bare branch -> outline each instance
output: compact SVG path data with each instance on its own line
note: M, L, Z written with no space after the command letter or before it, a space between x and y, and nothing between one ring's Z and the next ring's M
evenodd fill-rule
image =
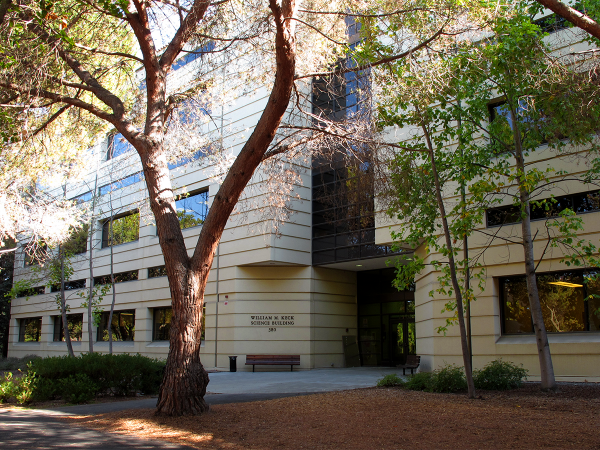
M427 46L441 35L446 35L443 31L447 22L440 29L429 38L407 51L400 54L381 59L377 61L353 67L341 67L338 69L326 72L318 72L310 74L300 75L296 76L295 80L318 77L323 77L351 72L356 72L388 63L401 59Z

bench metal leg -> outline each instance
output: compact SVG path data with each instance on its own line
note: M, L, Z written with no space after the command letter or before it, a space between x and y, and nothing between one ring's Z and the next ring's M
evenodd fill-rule
M255 372L255 365L253 365L253 372Z

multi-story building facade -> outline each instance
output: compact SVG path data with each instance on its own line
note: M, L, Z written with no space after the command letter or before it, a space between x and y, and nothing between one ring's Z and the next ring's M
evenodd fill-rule
M343 367L357 351L362 365L397 365L410 353L422 355L421 370L431 370L447 363L462 364L457 327L451 327L445 335L435 331L448 317L442 310L447 298L429 294L436 286L438 273L430 267L416 277L414 288L400 293L390 285L395 273L386 263L394 258L389 219L376 210L372 183L355 168L351 170L342 163L315 161L311 167L298 168L303 182L292 189L298 197L289 204L294 214L275 231L262 224L253 210L230 217L213 263L205 297L205 328L201 359L207 368L228 368L230 356L238 356L238 367L243 370L245 354L301 354L301 368ZM67 197L95 203L94 233L91 241L73 261L74 272L67 285L75 352L88 352L88 329L92 327L95 351L108 351L107 335L113 333L115 352L140 353L161 358L167 357L170 314L170 294L155 226L143 216L144 183L134 154L115 136L107 136L92 150L93 170L87 185L69 185ZM473 362L476 369L499 357L524 365L534 378L539 371L535 341L527 314L516 306L523 304L523 253L517 242L486 249L487 282L471 308ZM584 279L590 271L569 270L560 261L561 255L553 254L538 267L543 303L553 296L562 297L570 325L547 327L556 374L559 379L600 380L600 320L596 314L597 300L583 301L591 292ZM26 296L12 300L9 356L65 354L66 348L54 291L40 280ZM219 186L209 167L202 167L192 158L174 163L171 172L174 189L182 195L177 204L188 249L193 249L204 217ZM253 94L237 98L235 107L212 112L213 118L230 129L222 142L235 154L239 135L255 123L267 99L259 88ZM592 187L573 186L560 188L565 201L585 216L585 237L596 240L600 235L600 210L594 202L598 195ZM105 295L99 324L89 323L78 293L91 285L105 284L112 268L116 281L115 315L110 327L106 315L113 296ZM313 104L334 114L357 106L351 82L341 86L343 95L322 95L315 81ZM574 162L560 158L541 148L534 156L541 166L559 163L565 170L579 171ZM15 266L15 280L32 277L22 252ZM258 173L252 182L257 200L269 200ZM490 210L481 229L497 227L497 210ZM486 246L488 241L472 239L470 245L473 253ZM517 235L516 225L507 224L503 233ZM541 253L544 242L536 241L536 251ZM88 268L92 251L93 278Z

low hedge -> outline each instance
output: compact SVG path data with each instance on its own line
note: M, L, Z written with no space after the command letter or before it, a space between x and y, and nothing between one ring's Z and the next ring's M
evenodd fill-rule
M51 357L34 359L29 363L24 377L12 379L12 374L0 382L0 402L14 398L20 403L26 403L30 401L42 401L60 398L72 403L85 402L99 396L132 396L138 393L149 394L157 394L166 362L139 355L120 354L116 355L94 353L92 354L83 354L75 358L67 356Z

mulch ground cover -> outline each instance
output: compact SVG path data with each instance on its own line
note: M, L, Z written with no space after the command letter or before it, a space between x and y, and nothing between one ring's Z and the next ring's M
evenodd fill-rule
M463 394L440 394L409 391L393 388L369 388L248 403L214 405L208 414L196 417L170 417L154 416L154 409L130 410L96 416L66 418L72 424L147 438L159 439L203 449L413 449L600 449L600 385L588 383L561 384L557 392L542 392L537 383L526 383L522 388L510 391L478 391L478 399L470 400Z

